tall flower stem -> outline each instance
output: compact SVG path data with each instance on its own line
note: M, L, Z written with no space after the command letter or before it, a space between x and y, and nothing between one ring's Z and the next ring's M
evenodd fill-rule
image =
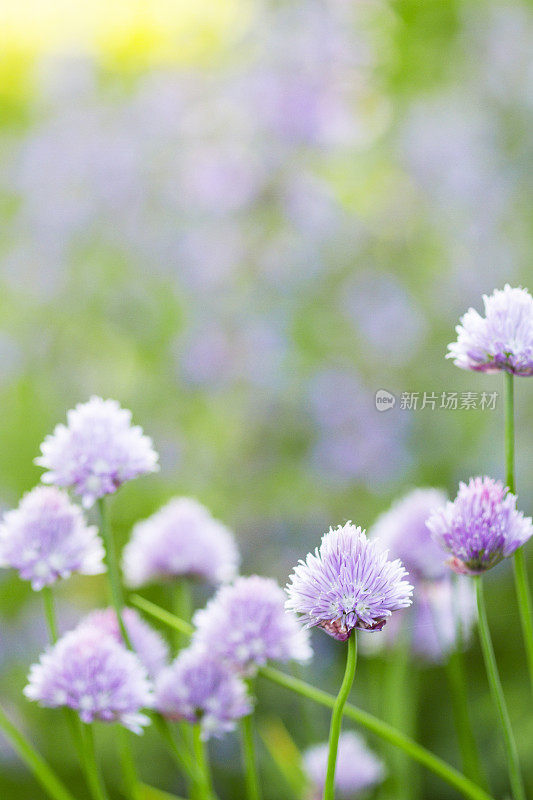
M518 601L519 611L528 664L531 686L533 691L533 606L528 581L527 570L523 545L514 554L514 569L515 585ZM515 494L515 449L514 416L514 376L510 373L505 373L505 451L506 473L506 484L511 492Z
M99 771L96 755L93 730L91 725L84 724L82 728L82 736L85 758L85 769L88 783L94 800L108 800L108 796Z
M344 677L333 708L330 727L327 770L324 788L323 800L335 800L335 778L338 744L344 710L355 676L357 660L357 644L356 631L354 630L348 640L348 652Z
M450 653L446 667L448 681L450 689L452 708L461 756L462 767L465 774L482 787L487 788L487 783L481 767L477 746L472 727L468 705L468 699L467 684L463 654L463 633L460 615L460 604L458 596L458 576L454 574L452 578L453 600L455 627L455 649Z
M484 599L482 580L481 576L475 576L477 602L478 610L480 639L489 683L494 702L497 708L504 740L508 766L509 777L513 796L513 800L527 800L520 771L517 749L498 670L488 623Z
M42 757L5 714L4 710L0 706L0 729L22 759L30 769L52 800L74 800L73 796L67 789Z
M257 763L255 741L255 734L253 713L242 718L241 723L242 754L245 771L246 791L246 796L248 800L261 800L261 792L257 767Z
M98 499L98 507L100 522L100 532L104 542L105 552L105 561L107 569L107 575L111 598L123 639L128 649L133 650L131 642L126 628L123 619L122 611L124 606L124 599L118 562L114 538L109 524L105 499L104 497Z
M104 544L108 583L112 602L124 643L129 650L134 650L123 619L124 600L115 542L109 523L105 498L98 498L98 507L100 522L100 531ZM124 782L129 797L134 798L137 793L138 782L136 768L127 731L119 727L119 751Z
M410 632L406 629L405 618L403 618L396 646L386 664L386 670L382 687L385 703L383 714L390 723L410 736L416 722L415 717L416 704L413 695L416 690L414 668L409 659L411 640ZM410 767L408 759L403 751L394 748L390 755L391 765L391 775L395 788L396 793L404 800L408 800L416 795L417 777Z
M55 612L53 594L52 590L50 586L45 586L41 589L42 593L45 616L50 637L51 642L54 644L58 641L58 629Z
M201 728L199 723L193 724L193 743L194 757L200 773L200 779L197 787L198 793L198 800L213 800L213 791L211 783L211 779L208 760L206 750L206 746L201 736Z
M184 575L182 578L171 584L172 598L172 611L183 620L190 621L192 614L192 608L191 589L189 581ZM178 650L186 644L188 637L178 631L175 630L174 643Z
M379 718L351 704L346 704L344 714L371 733L401 749L412 759L434 773L469 800L495 800L486 791L445 761L412 739ZM334 696L325 691L274 668L263 666L257 671L260 676L319 705L332 709L337 701ZM172 628L191 636L194 630L192 625L171 614L166 610L138 595L133 595L130 600L132 604L152 617Z

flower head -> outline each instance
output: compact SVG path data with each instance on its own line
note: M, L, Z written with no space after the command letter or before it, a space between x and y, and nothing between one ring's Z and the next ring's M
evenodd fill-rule
M240 577L232 584L221 588L204 609L196 612L193 619L197 629L193 640L234 668L245 674L252 674L269 660L285 662L290 660L307 661L311 656L309 637L293 617L284 611L284 592L273 579L255 576Z
M152 580L185 576L199 576L215 584L233 579L237 572L240 558L233 534L221 523L213 518L205 507L191 498L175 498L149 518L135 525L130 542L126 545L123 555L123 569L126 582L131 586L138 587Z
M130 608L123 608L122 617L134 651L145 668L150 678L154 678L168 662L169 648L162 636L140 617L136 611ZM115 610L111 608L93 611L84 618L78 627L85 626L93 627L113 637L117 643L122 644L122 637Z
M83 625L65 635L42 655L39 662L31 667L28 682L24 692L27 697L47 707L57 707L66 706L76 710L83 721L87 723L97 720L108 722L118 722L136 733L142 733L142 726L148 724L149 718L140 711L152 704L152 697L146 671L135 654L127 650L111 636L92 626Z
M500 482L487 477L471 478L468 484L461 483L456 499L434 513L427 522L428 527L437 543L445 550L453 555L447 562L457 573L472 574L479 574L498 564L502 559L510 556L532 536L533 530L531 518L524 517L522 513L516 510L516 497Z
M454 363L461 368L490 373L501 370L520 376L533 376L533 299L526 289L511 288L507 283L503 290L495 290L491 296L484 296L485 316L481 317L475 309L470 308L461 320L462 324L456 327L458 335L457 341L450 344L447 358L454 358Z
M388 548L391 555L400 559L409 571L410 578L415 580L426 579L437 579L443 577L446 573L442 550L433 540L425 523L434 510L445 505L447 496L440 490L429 488L419 488L409 493L397 502L387 511L378 518L369 533L372 539L377 539L384 548Z
M392 612L410 605L413 588L404 578L407 574L399 560L389 561L377 541L368 540L364 531L349 522L323 535L321 546L296 566L286 590L289 597L286 603L286 608L299 614L306 627L319 626L337 640L346 641L354 629L381 630Z
M42 456L35 459L35 463L49 471L42 475L43 482L74 489L82 498L83 505L88 508L99 498L116 491L119 486L131 479L158 469L157 455L153 448L151 439L143 434L142 429L131 424L131 411L122 408L116 401L93 396L88 402L78 405L67 413L68 425L58 424L52 435L47 436L41 446Z
M72 503L67 494L53 487L36 487L24 496L17 509L7 512L0 527L0 566L16 568L23 579L31 581L33 589L39 590L61 578L67 578L74 572L92 575L106 571L103 563L104 549L95 527L87 525L80 508Z
M366 745L363 739L354 732L349 731L341 734L339 738L337 761L335 776L335 787L339 798L350 800L380 784L385 779L385 770L382 762ZM324 787L326 775L329 749L328 744L324 743L309 748L304 754L304 768L312 784L312 791L311 798L320 800Z
M252 707L244 681L238 676L214 654L198 646L192 646L180 652L173 663L162 671L156 680L155 695L155 705L159 712L170 719L185 719L191 722L201 722L202 738L207 739L212 735L219 735L235 728L235 720L251 713Z

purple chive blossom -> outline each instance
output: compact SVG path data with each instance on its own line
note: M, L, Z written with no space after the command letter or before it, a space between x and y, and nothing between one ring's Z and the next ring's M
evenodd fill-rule
M493 567L503 559L511 555L533 535L532 521L516 509L516 497L500 482L487 477L471 478L468 484L460 483L459 491L455 500L433 514L428 521L427 525L437 543L453 556L447 562L455 572L462 574L479 574Z
M349 731L341 734L339 738L337 761L335 776L335 786L338 796L344 800L352 800L375 787L385 779L385 771L383 763L366 745L363 739L354 732ZM329 747L326 742L309 748L303 755L304 769L311 783L311 789L310 800L321 800L326 776Z
M399 500L387 511L379 517L369 532L370 537L379 541L382 547L388 549L391 555L400 559L407 569L412 580L437 579L444 577L447 571L445 565L442 550L433 540L425 523L433 511L445 505L447 498L443 491L430 488L419 488L409 493Z
M35 459L35 463L49 471L42 475L43 482L73 489L80 496L85 507L90 507L99 498L112 493L125 482L146 473L158 471L157 454L153 448L151 438L144 436L141 427L131 425L131 411L121 408L116 401L93 396L88 402L78 405L67 413L68 425L58 424L52 435L47 436L41 446L42 456Z
M507 283L503 290L495 290L491 296L484 295L485 317L481 317L475 309L470 308L461 320L461 324L455 328L458 334L457 341L450 344L447 358L453 358L456 365L462 368L491 373L501 370L520 376L533 376L533 299L527 290L522 288L511 288Z
M321 545L296 566L286 589L289 598L286 603L286 608L301 615L300 619L308 627L319 626L337 640L346 641L354 629L371 630L381 630L392 612L411 605L413 588L404 578L407 574L399 560L389 561L378 542L368 540L363 530L349 522L323 535Z
M92 575L105 572L103 563L104 549L95 527L87 525L80 508L72 503L67 494L53 487L37 487L24 496L17 509L7 512L0 527L0 566L13 568L19 571L20 577L31 582L33 590L39 590L63 578L67 578L74 572Z
M31 667L27 686L23 689L26 696L46 707L56 707L67 706L77 711L81 719L87 723L97 720L108 722L119 722L137 734L142 733L142 726L149 724L149 718L140 712L143 708L151 706L153 700L146 671L135 654L127 650L111 636L92 626L83 625L65 635L42 655L39 662Z
M151 517L135 525L130 542L124 547L123 560L123 570L126 583L134 588L155 580L185 576L200 577L214 584L231 580L237 573L240 558L236 543L230 530L211 516L207 509L195 500L185 497L172 500Z
M180 653L173 663L162 671L156 680L155 695L155 706L160 713L171 719L182 719L201 724L202 738L207 739L212 735L218 736L234 729L236 720L251 713L252 707L244 681L238 676L213 653L196 646L191 646Z
M204 609L196 612L193 621L197 628L193 641L245 675L251 675L269 660L285 662L292 660L304 662L310 659L312 654L308 634L291 615L286 614L284 607L285 598L283 591L273 579L255 576L240 577L231 585L222 587Z
M151 678L155 678L160 671L165 667L168 661L169 649L162 636L140 617L134 609L124 608L122 612L122 617L134 650ZM118 643L122 644L122 636L114 609L109 608L93 611L84 618L78 627L89 626L98 629L103 633L111 635Z

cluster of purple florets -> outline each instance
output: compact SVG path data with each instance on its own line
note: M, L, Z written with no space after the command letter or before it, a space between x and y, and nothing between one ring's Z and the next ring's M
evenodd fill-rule
M399 500L375 522L369 534L349 521L324 533L319 547L296 565L284 592L274 580L258 576L238 576L240 558L234 534L192 498L174 498L152 516L136 525L122 556L125 584L137 588L153 582L200 580L218 588L205 607L194 614L192 641L171 660L169 644L131 608L95 610L50 646L30 671L24 695L46 707L67 707L76 711L83 722L117 722L138 734L150 723L150 711L198 725L203 739L232 730L238 720L254 711L249 681L270 661L304 663L311 659L310 629L316 627L343 643L358 632L387 631L380 641L390 646L406 630L416 652L432 661L441 660L466 638L475 621L472 585L465 576L481 574L517 551L533 534L532 521L516 509L517 497L500 481L478 476L461 485L453 503L439 489L416 489ZM37 590L48 592L54 583L75 573L90 575L105 572L106 551L96 526L88 524L80 507L67 492L79 497L84 508L118 489L125 481L156 470L158 457L149 438L131 422L131 413L112 401L94 397L68 413L68 425L59 425L43 444L37 463L47 469L42 481L54 485L37 487L23 497L18 508L6 513L0 527L0 566L13 568ZM485 319L470 309L449 352L460 367L489 372L499 370L518 375L533 375L533 301L527 291L508 287L485 300ZM346 733L340 740L336 781L339 797L349 797L376 786L384 778L384 766L354 733ZM315 746L303 758L313 800L321 794L326 770L327 746Z

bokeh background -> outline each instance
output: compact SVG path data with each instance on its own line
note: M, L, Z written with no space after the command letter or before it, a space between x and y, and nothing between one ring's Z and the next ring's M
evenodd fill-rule
M465 0L255 0L154 0L150 3L4 0L0 13L0 504L8 509L40 479L33 462L43 438L74 404L95 394L118 399L153 438L161 457L162 473L124 486L111 504L117 536L125 542L133 524L175 494L195 495L237 532L245 574L257 571L285 581L295 561L316 545L327 526L351 519L365 527L401 493L416 485L441 486L453 495L458 481L480 472L503 478L502 397L494 410L419 408L423 392L502 392L501 378L464 373L443 358L460 314L503 283L531 285L533 141L533 14L530 3ZM58 745L69 737L57 715L35 708L20 696L28 668L47 640L38 596L7 572L0 580L0 692L9 709L83 800L72 750ZM498 657L531 792L533 788L533 719L509 564L488 575L490 615ZM409 699L399 720L427 746L454 763L459 763L444 668L417 663L392 689ZM476 642L467 651L473 718L496 797L506 792L502 751ZM260 683L259 722L273 731L281 718L299 746L326 738L328 714L309 708L304 726L300 702ZM531 514L533 385L517 380L518 486L521 508ZM61 624L67 629L86 609L106 602L102 580L77 577L58 589ZM402 786L391 773L378 798L445 800L457 796L446 785L410 764ZM153 732L135 744L145 779L167 790L180 791L180 780ZM0 796L15 799L44 797L0 736ZM384 711L384 657L362 658L353 701L380 714ZM212 746L219 791L224 800L242 797L235 736ZM309 680L335 690L341 671L341 646L315 632L315 661L306 671ZM269 800L286 800L289 791L267 748L261 744L262 777ZM98 738L109 780L117 792L111 733L101 727ZM373 396L381 388L396 394L395 408L377 412ZM418 410L401 408L401 392L420 392ZM390 766L392 751L373 741Z

